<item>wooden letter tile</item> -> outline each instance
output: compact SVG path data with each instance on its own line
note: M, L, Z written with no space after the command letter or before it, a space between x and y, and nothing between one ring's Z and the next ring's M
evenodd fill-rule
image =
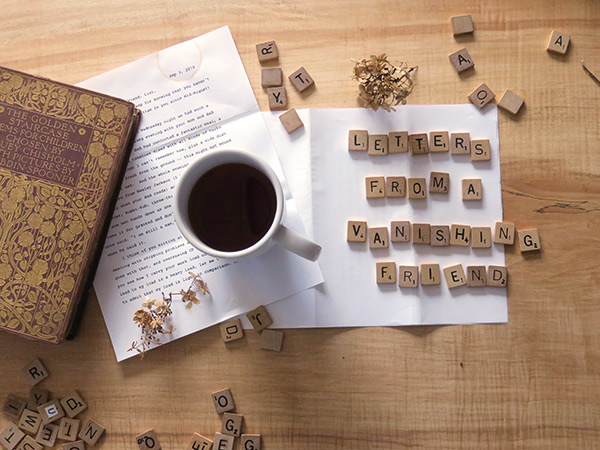
M300 118L295 109L290 109L284 113L279 116L280 120L288 134L293 132L302 127L303 127L303 123Z
M61 399L60 403L66 414L70 419L75 417L87 409L87 405L80 395L75 391L73 391L67 396Z
M255 309L245 314L254 329L258 332L269 326L273 323L272 320L265 307L261 305Z
M385 197L385 178L382 176L375 177L365 177L366 194L366 198L381 198Z
M450 180L449 173L441 172L431 172L430 175L429 193L435 193L448 194L449 190L449 186Z
M463 48L449 55L449 58L453 66L457 73L460 73L474 66L474 63L469 53L466 48Z
M79 438L89 445L94 446L98 441L104 432L105 428L90 418L85 425L81 430L79 434Z
M491 227L471 227L471 244L472 248L490 248L492 243Z
M243 434L241 437L241 446L242 450L260 450L261 438L261 434Z
M489 161L491 158L491 154L490 141L487 139L482 139L478 140L471 140L471 161Z
M17 428L17 426L11 423L6 427L0 435L0 442L6 449L10 450L14 450L21 440L25 437L25 433Z
M451 154L459 154L470 155L471 151L470 142L470 133L452 133L450 139L450 150Z
M397 275L396 272L396 265L394 261L390 262L376 262L376 280L377 284L395 284Z
M499 107L509 112L514 115L516 115L520 109L524 102L524 98L513 92L507 89L498 103L498 107Z
M219 325L220 329L221 336L224 342L229 342L237 340L243 338L244 335L240 319L234 319L229 321L224 322Z
M368 130L350 130L348 138L348 151L367 151L368 147Z
M496 266L491 265L488 266L487 281L487 285L491 287L499 287L506 288L508 280L508 269L504 266Z
M400 287L417 288L419 284L419 266L399 266L398 280L398 284Z
M427 184L425 178L408 178L407 195L409 199L427 199L427 189L426 191Z
M215 435L213 447L214 450L233 450L235 436L226 435L221 433L216 433Z
M144 433L138 435L135 439L138 446L140 450L152 450L150 449L160 450L161 447L154 429L150 429Z
M450 289L461 286L466 285L466 279L463 268L461 264L456 265L444 268L444 275L446 279L448 286Z
M419 133L415 134L410 134L409 137L411 154L415 155L418 154L428 154L429 152L428 137L427 133Z
M466 271L467 287L484 287L487 285L486 266L467 266Z
M368 154L375 156L384 156L388 154L388 134L370 134L368 137Z
M293 86L300 92L304 91L313 85L314 85L314 81L303 66L293 73L288 77Z
M35 439L39 444L49 447L53 447L56 441L58 434L59 429L58 425L47 423L49 424L43 424L39 429Z
M31 435L36 435L42 423L41 417L38 412L25 409L22 413L18 423L19 428L27 433Z
M535 251L541 249L541 245L539 235L537 229L529 229L525 230L518 230L518 236L520 251L522 252Z
M442 152L449 152L449 133L446 131L433 131L429 133L429 145L431 153Z
M261 73L261 86L264 88L281 86L283 81L283 73L281 68L262 68Z
M70 443L66 443L62 445L62 450L86 450L84 441L80 440L78 440L78 441Z
M22 369L23 374L29 385L36 385L49 376L49 373L39 359L34 359Z
M412 228L411 232L412 238L412 244L424 244L429 245L431 242L431 228L430 224L422 223L411 223Z
M213 447L213 441L197 433L194 433L191 441L186 450L211 450ZM243 450L243 445L242 448Z
M471 15L464 15L460 16L452 17L451 20L453 31L453 35L456 36L464 34L472 33L474 30L473 23Z
M22 399L11 394L6 397L2 409L2 413L15 420L18 420L26 406L27 403Z
M278 59L278 51L277 46L275 41L268 41L268 42L257 44L256 47L258 58L261 63L264 62Z
M570 35L564 34L557 31L552 31L547 47L547 51L555 53L564 55L567 51L570 40Z
M515 226L513 223L503 222L496 222L495 226L494 237L494 243L501 244L510 245L514 245L515 233Z
M36 441L33 437L29 436L25 436L23 440L19 443L18 448L17 446L15 450L43 450L44 446L36 442Z
M439 264L421 264L420 270L421 278L421 285L425 286L430 285L439 285L441 282L441 275L440 268Z
M482 84L469 94L468 98L474 105L481 109L487 104L495 98L494 92L485 84Z
M47 402L49 398L49 391L45 389L38 387L32 387L30 391L29 399L27 405L27 409L34 411L37 411L37 407L42 404Z
M450 227L445 225L431 225L431 247L444 247L450 245Z
M261 349L279 352L281 350L284 334L282 331L268 329L264 329L261 334L261 344L260 342Z
M372 249L384 248L388 248L389 244L388 227L368 227L369 243L369 247Z
M224 413L222 421L222 428L221 433L224 434L237 437L241 435L244 416L239 414L229 413ZM272 330L265 330L268 331L274 331Z
M216 410L218 414L235 410L235 403L230 389L223 389L223 390L215 392L212 395L213 402Z
M58 439L69 441L76 441L80 425L80 420L63 417L59 423Z
M389 136L389 151L388 149L389 154L404 153L408 152L409 147L408 140L408 131L400 131L398 132L390 132L388 136Z
M59 401L55 399L40 405L37 409L42 419L42 423L46 424L55 422L65 416L65 413Z
M410 221L392 221L390 226L391 236L390 238L391 242L410 242Z
M471 232L470 227L471 226L465 225L451 224L450 241L450 245L463 246L470 246L470 236Z
M386 186L385 193L386 197L390 197L392 198L396 197L400 198L406 196L406 178L403 176L395 176L391 177L386 177Z
M347 226L347 242L366 242L367 234L367 221L353 221L349 220Z
M270 110L279 110L286 109L288 104L287 97L287 92L285 87L279 86L281 87L276 87L268 88L267 91L268 101Z
M481 179L462 179L462 197L463 201L482 200L483 191L482 190L482 183Z

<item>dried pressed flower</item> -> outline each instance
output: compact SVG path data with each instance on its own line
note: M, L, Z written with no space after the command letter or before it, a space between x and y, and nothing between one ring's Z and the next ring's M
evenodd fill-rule
M394 66L389 62L385 53L378 56L373 55L368 59L363 59L355 62L354 73L354 79L358 80L359 84L359 97L363 104L363 106L377 110L381 107L387 111L394 110L393 106L400 104L406 104L406 99L412 91L414 84L410 76L415 74L418 67L410 67L402 61L399 66Z

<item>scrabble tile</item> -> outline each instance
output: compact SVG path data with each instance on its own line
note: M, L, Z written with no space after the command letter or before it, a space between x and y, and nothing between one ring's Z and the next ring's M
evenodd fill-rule
M482 183L481 179L462 179L462 201L482 200L483 192L482 187Z
M482 84L475 89L475 90L470 93L468 97L471 102L476 106L481 109L496 97L494 93L486 84Z
M265 88L281 86L283 82L283 72L281 68L262 68L261 73L261 86Z
M429 193L435 193L448 194L449 190L449 186L450 180L449 173L441 172L431 172L430 174Z
M25 408L22 413L18 422L18 427L23 431L31 435L36 435L42 423L41 415L36 411L32 411Z
M265 328L271 325L273 322L265 306L262 305L245 314L254 329L258 332L260 332Z
M369 244L369 248L374 249L384 248L388 248L389 244L389 236L387 227L368 227Z
M450 245L450 227L446 225L431 225L431 241L430 245L433 247L444 247Z
M240 319L234 319L219 324L221 336L224 342L228 343L239 339L243 338L244 335Z
M38 431L35 439L37 443L49 447L53 447L56 441L58 434L59 426L54 424L49 423L41 425Z
M466 266L466 279L468 287L484 287L487 285L486 266Z
M431 153L449 152L449 133L446 131L431 131L429 134L429 149Z
M256 49L259 61L262 63L265 62L278 59L278 49L275 41L267 41L267 42L256 44Z
M281 87L276 87L268 88L267 91L268 101L270 110L281 110L286 109L288 104L287 97L287 92L285 87L279 86Z
M563 54L563 55L567 52L571 36L557 31L552 31L548 43L547 47L547 51L559 54Z
M474 62L466 48L463 48L449 55L449 59L457 73L461 73L466 70L474 66Z
M418 133L416 134L410 134L409 137L410 146L411 154L415 155L420 154L428 154L429 152L428 137L427 133Z
M471 227L471 244L472 248L490 248L492 243L492 236L490 227Z
M431 241L431 229L430 224L422 223L412 223L411 228L412 244L424 244L429 245Z
M390 225L390 242L410 242L410 221L392 221Z
M149 449L161 450L161 445L153 428L149 430L136 436L136 442L140 450L151 450Z
M370 134L368 137L368 154L374 156L384 156L388 154L388 134Z
M503 266L497 266L491 265L488 266L487 279L487 285L491 287L499 287L506 288L508 283L508 272L507 267Z
M427 184L425 178L407 178L407 195L409 199L427 199L427 188L426 190Z
M0 435L0 443L8 450L14 450L21 440L25 437L25 433L19 429L14 424L10 423L3 431Z
M237 437L241 436L242 427L243 423L244 416L239 414L229 413L223 413L221 434L229 435ZM266 330L269 331L274 331L272 330Z
M235 436L226 435L221 433L216 433L214 438L213 449L216 450L233 450Z
M366 177L365 180L366 194L366 198L381 198L385 197L385 178L382 176L378 176L376 177Z
M261 434L242 434L241 439L241 450L260 450L261 440Z
M450 137L450 154L461 154L470 155L471 151L470 140L470 133L466 132L467 133L452 133Z
M353 221L349 220L347 226L347 242L366 242L367 234L367 221Z
M391 132L388 134L389 148L388 150L389 154L401 153L405 153L409 151L409 146L408 131L400 131L398 132Z
M49 373L40 360L41 359L35 359L22 368L22 372L28 384L33 386L38 384L49 376Z
M368 130L350 130L348 138L348 151L368 151Z
M539 236L537 229L527 229L525 230L518 230L517 235L518 235L519 247L521 252L535 251L541 249L541 244Z
M471 15L464 15L460 16L452 17L451 20L453 31L453 35L456 36L464 34L472 33L474 30L473 23Z
M498 107L499 107L509 112L514 115L516 115L520 109L524 102L524 98L513 92L507 89L498 103Z
M421 264L420 268L421 280L421 286L435 285L439 285L441 282L441 275L440 268L439 264Z
M500 244L513 245L515 237L515 226L513 223L503 222L495 222L494 243Z
M105 428L98 423L91 419L90 418L82 428L79 434L79 438L89 445L94 446L98 441L101 437L104 432L105 432Z
M65 416L65 413L58 399L55 399L38 406L37 410L42 418L42 423L46 424L55 422Z
M225 389L215 392L211 395L217 413L219 414L235 410L235 403L230 389Z
M15 420L18 420L26 406L27 402L22 399L11 394L9 394L5 399L2 409L2 413Z
M36 442L34 438L30 436L25 436L23 440L18 445L15 450L43 450L44 446Z
M376 280L377 284L396 284L396 265L394 261L390 262L376 262Z
M400 265L398 273L398 285L401 287L413 288L417 288L419 284L419 266L404 266Z
M300 118L295 109L290 109L284 113L279 116L280 120L287 132L289 134L293 132L302 127L303 127L303 123Z
M260 345L261 349L279 352L281 350L284 334L282 331L268 329L264 329L261 334L261 341Z
M392 198L401 198L406 196L406 177L402 176L391 176L386 178L385 196Z
M298 91L298 92L302 92L314 85L314 81L305 68L301 67L290 75L288 78L291 83Z
M477 140L471 140L471 161L489 161L491 158L491 152L490 143L489 139L481 139Z
M70 419L75 417L87 409L87 404L82 398L77 391L72 391L70 394L64 397L60 400L60 404L63 409L65 413Z
M471 233L470 226L464 225L452 224L450 234L450 245L463 246L470 246L470 241Z
M466 277L463 268L461 264L456 264L458 265L451 266L444 268L444 275L449 288L452 289L461 286L466 285Z
M194 433L191 441L186 450L209 450L213 449L213 441L197 433ZM242 448L243 450L243 445Z
M58 435L58 439L69 441L76 441L80 425L80 420L63 417L58 424L59 428Z
M86 450L84 441L80 440L78 440L78 441L70 443L66 443L62 445L62 450Z
M37 411L37 407L42 404L48 402L50 392L48 390L35 386L31 388L28 402L27 403L27 409L34 411Z

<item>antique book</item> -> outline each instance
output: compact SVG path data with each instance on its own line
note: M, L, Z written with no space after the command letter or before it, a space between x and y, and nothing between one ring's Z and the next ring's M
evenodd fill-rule
M88 293L103 246L111 215L141 114L132 103L99 93L0 67L0 329L34 339L55 343L63 341L73 327L79 304Z

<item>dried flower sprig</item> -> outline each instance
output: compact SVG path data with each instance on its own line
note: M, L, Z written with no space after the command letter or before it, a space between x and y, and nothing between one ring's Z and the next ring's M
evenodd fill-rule
M406 104L406 99L413 90L414 84L411 77L417 71L418 67L409 67L405 62L401 62L399 66L395 66L388 61L387 55L384 53L378 56L373 54L369 59L363 59L355 62L354 73L354 79L358 80L359 84L359 97L363 104L363 106L377 110L381 107L388 112L394 110L393 106L400 104Z

